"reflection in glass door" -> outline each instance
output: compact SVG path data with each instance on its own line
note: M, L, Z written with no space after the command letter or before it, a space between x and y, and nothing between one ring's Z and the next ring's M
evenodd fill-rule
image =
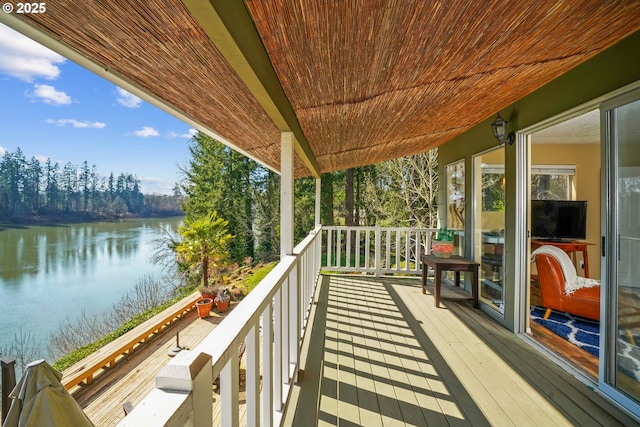
M614 201L611 206L613 210L609 217L607 241L607 309L605 371L605 382L635 401L640 401L640 261L640 181L640 129L637 125L640 121L640 101L634 101L619 106L606 112L607 121L609 158L611 159L609 178L609 199Z
M455 246L456 254L464 256L464 248L465 204L465 166L464 159L445 166L446 189L447 211L447 220L446 227L451 229L456 230ZM453 276L453 273L447 273Z
M503 254L505 231L505 187L506 181L504 163L505 156L503 147L499 147L493 150L483 153L474 157L474 240L473 259L480 264L480 299L504 316L503 287L504 258Z

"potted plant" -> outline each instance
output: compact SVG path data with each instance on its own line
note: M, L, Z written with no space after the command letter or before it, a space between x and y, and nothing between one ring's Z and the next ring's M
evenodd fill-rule
M214 300L218 294L220 290L221 289L217 286L203 286L199 289L200 295L201 293L202 298L208 298L212 300Z
M196 307L197 307L200 318L205 318L209 317L210 312L212 309L214 302L215 301L211 298L202 298L196 302Z
M437 232L435 237L431 243L431 248L432 252L436 257L445 258L449 258L453 254L454 248L454 230L450 229L446 227L441 227Z
M224 312L228 309L230 302L230 296L227 287L223 287L219 292L217 296L214 300L218 311L220 313Z

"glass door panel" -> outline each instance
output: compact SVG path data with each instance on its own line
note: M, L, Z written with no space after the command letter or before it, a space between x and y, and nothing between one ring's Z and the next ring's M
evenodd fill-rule
M637 401L640 401L640 262L640 177L640 101L635 101L618 107L607 112L609 127L609 147L612 161L609 184L609 198L615 201L612 205L614 211L610 218L614 221L608 227L609 256L607 264L609 281L607 289L611 316L607 316L608 322L606 339L608 352L605 356L609 369L604 379L611 385Z
M447 165L445 169L447 206L447 220L446 227L456 230L455 246L456 254L461 256L465 256L464 245L465 207L465 163L463 159L454 163Z
M473 257L475 261L480 263L480 299L501 314L504 315L503 292L503 283L504 261L503 254L505 231L505 187L506 181L504 163L505 156L503 147L499 147L474 157L474 244Z

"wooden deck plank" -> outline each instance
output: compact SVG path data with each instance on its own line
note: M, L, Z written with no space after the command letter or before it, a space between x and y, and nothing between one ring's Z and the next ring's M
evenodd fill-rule
M453 351L452 341L466 341L464 345L475 346L479 344L474 337L459 338L451 328L455 326L446 307L447 301L441 301L441 308L436 308L431 295L421 295L421 289L405 288L400 295L410 310L417 314L416 320L422 324L427 324L429 328L421 326L428 339L434 347L430 353L435 364L436 371L442 378L442 393L449 395L456 405L449 404L442 409L452 414L449 418L464 418L473 421L474 425L484 422L493 425L514 425L509 414L504 412L500 403L494 393L498 394L501 390L494 377L488 383L478 378L474 368L467 364L476 357L471 353L461 355ZM469 398L455 398L466 394Z
M331 371L331 384L337 390L344 378L351 384L355 380L358 408L361 425L380 425L377 416L368 412L373 407L371 400L377 398L382 425L633 425L640 425L614 406L480 310L473 309L468 302L444 300L442 308L435 308L432 295L422 295L420 281L403 278L388 278L376 279L369 276L332 276L321 285L328 286L327 315L333 323L314 325L320 329L320 335L311 333L311 339L326 335L325 346L332 346L332 333L344 343L339 354L346 361L353 358L353 369L337 369ZM333 398L331 404L324 407L324 425L336 425L343 419L336 410L341 395L323 396L320 388L320 399ZM301 425L296 420L311 419L300 407L285 425ZM443 297L454 297L460 291L443 289ZM362 390L374 383L375 392L367 396ZM338 344L324 356L337 357ZM308 379L306 375L299 396L305 395L304 384ZM322 310L322 300L318 298L318 308Z
M370 323L372 320L371 313L365 310L366 307L358 306L358 311L361 311L351 324L349 332L352 343L354 362L354 372L356 380L356 387L358 402L358 410L361 425L372 426L382 426L381 412L377 397L373 391L375 388L375 383L370 364L368 361L368 351L363 323Z
M623 424L630 425L638 425L634 420L614 408L612 404L595 393L583 383L579 381L545 358L522 340L494 321L487 315L479 314L466 303L460 304L456 303L449 306L456 316L464 320L465 325L472 327L474 333L490 345L491 349L487 354L491 357L506 361L513 368L515 373L510 376L522 378L525 384L531 384L532 399L527 402L538 401L549 402L542 408L556 420L555 413L559 413L574 425L587 425L595 423L605 425L620 425L620 419L624 420ZM542 380L546 384L541 387L536 382ZM618 418L612 416L611 413L616 413ZM607 407L609 412L605 411L602 407ZM537 362L537 366L533 363L533 359ZM540 375L543 371L547 375ZM514 349L519 351L514 354Z
M554 417L546 414L545 410L534 403L536 396L531 395L529 387L517 376L512 375L512 371L499 360L491 350L479 340L475 340L469 336L468 328L464 327L458 322L449 322L441 327L433 328L440 331L452 350L459 356L461 362L467 366L468 372L475 376L477 380L502 408L509 408L508 412L503 409L504 415L516 425L529 425L554 423ZM529 415L536 413L536 421L534 422ZM506 423L507 419L501 419L499 423ZM520 408L523 404L527 408ZM444 303L445 309L448 303Z
M212 314L208 319L199 319L196 311L192 311L170 326L162 333L149 340L132 354L128 356L107 373L94 381L90 386L86 386L76 391L73 395L85 412L95 425L104 426L114 426L124 417L123 404L130 401L134 407L155 387L155 378L157 374L169 361L168 350L176 345L176 332L179 332L180 345L188 349L194 348L223 320L225 315ZM212 410L219 421L219 405L213 405ZM214 393L213 398L219 402L219 396Z
M541 415L547 413L551 419L566 418L566 414L564 410L559 407L560 405L546 405L541 407L531 408L529 410L535 409L535 414ZM487 325L487 329L483 328L479 328L478 337L486 330L493 330L492 334L486 334L491 337L495 332L501 335L509 335L514 338L517 338L505 329L492 321ZM542 389L537 388L538 392L534 392L532 388L524 388L529 391L529 394L533 393L530 399L521 399L522 405L546 400L548 399L540 399L539 393L543 393ZM525 385L531 381L528 378L518 374L514 375L512 374L508 377L523 379ZM493 349L484 355L486 359L497 357L497 353ZM458 310L463 305L453 304L449 306L454 310ZM570 416L568 418L570 425L576 422L575 417ZM567 401L567 407L576 406L571 401ZM588 416L582 422L594 422ZM528 364L525 358L520 364ZM472 314L468 314L475 319L479 317ZM498 360L503 359L500 356ZM529 348L529 353L532 348ZM555 396L558 394L552 394Z
M508 360L520 359L527 363L512 364L520 375L527 378L535 387L556 403L558 408L578 425L593 423L604 425L639 425L636 421L621 411L587 385L567 373L558 366L552 363L541 354L534 350L521 339L503 328L499 333L487 333L486 338L496 353ZM487 323L485 319L476 317L469 313L467 307L462 306L456 309L457 315L469 322L470 326L479 331L495 329L495 324Z

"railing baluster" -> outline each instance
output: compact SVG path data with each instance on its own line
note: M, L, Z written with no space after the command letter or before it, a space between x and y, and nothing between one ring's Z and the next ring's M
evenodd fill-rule
M282 286L279 291L276 293L274 301L274 333L273 352L274 356L273 363L274 370L273 383L273 402L274 410L281 411L283 398L282 387L282 379L283 375L282 370L282 355L283 335L282 330L283 326L282 299Z
M361 231L362 230L359 229L355 230L355 236L356 242L355 240L354 257L354 265L356 269L360 269L360 249L361 245L360 240Z
M334 265L332 261L333 238L332 233L333 229L329 229L327 230L326 251L326 265L330 267Z
M260 425L260 365L259 367L260 334L259 325L257 324L252 327L247 336L246 343L246 411L247 427L256 427Z
M289 366L288 373L288 377L293 384L296 381L297 371L296 367L299 366L299 354L301 333L299 328L300 322L300 299L299 286L300 284L299 275L301 268L300 264L294 267L289 276L289 318L290 318L288 334L289 338L289 345L288 362Z
M410 230L406 230L404 231L405 241L405 251L403 259L405 264L404 270L407 272L410 270L410 253L411 249L410 247L411 241L410 236L411 238L411 232Z
M220 374L221 417L221 427L237 427L239 424L239 374L238 358L239 354L237 347L231 347L229 354L230 359L226 364Z
M292 286L291 277L292 273L289 273L288 277L283 284L282 299L282 348L282 384L284 385L289 383L290 375L289 369L290 363L290 327L292 315L289 304L291 292L291 284ZM284 401L284 392L283 394L283 403Z
M263 372L262 374L261 411L261 422L262 426L273 426L274 410L280 410L276 406L276 400L274 396L273 377L274 379L274 345L273 304L269 302L262 315L262 367Z
M351 239L352 231L348 228L345 229L346 239L345 253L346 257L345 262L345 266L348 268L352 267L351 261L352 251L352 241L351 243L352 237Z
M336 230L336 236L337 240L336 247L336 265L339 267L343 267L341 257L342 245L341 241L342 237L342 233L341 230Z
M381 273L381 227L377 224L376 224L374 240L374 253L375 273L375 277L380 277Z

